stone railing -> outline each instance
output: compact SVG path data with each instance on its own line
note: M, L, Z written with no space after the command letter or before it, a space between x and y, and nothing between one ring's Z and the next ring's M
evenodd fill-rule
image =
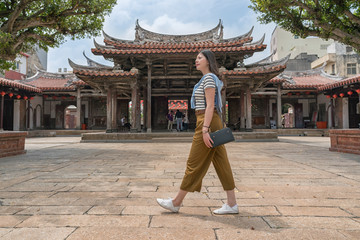
M26 153L25 146L25 138L27 134L27 132L7 131L0 131L0 158L9 156L22 154Z
M331 143L330 151L335 151L349 153L356 154L360 154L360 129L330 129L329 132Z

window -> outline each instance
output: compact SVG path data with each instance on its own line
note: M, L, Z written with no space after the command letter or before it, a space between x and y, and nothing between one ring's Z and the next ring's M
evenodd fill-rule
M294 39L299 39L299 36L298 35L294 35Z
M346 49L346 53L351 53L353 50L353 48L349 46L347 46Z
M353 75L357 74L356 71L357 73L356 68L356 63L348 63L347 66L347 74L349 75Z
M331 68L332 68L331 74L334 75L335 75L335 64L332 64Z
M321 51L322 50L326 50L329 45L330 44L323 44L321 45L320 46Z

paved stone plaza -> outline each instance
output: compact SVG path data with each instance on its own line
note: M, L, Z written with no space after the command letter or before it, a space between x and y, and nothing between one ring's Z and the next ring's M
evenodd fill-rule
M174 197L182 179L191 142L175 143L80 143L80 137L50 137L48 138L31 138L26 140L27 155L0 158L0 239L42 239L46 240L107 239L204 239L221 240L244 239L360 239L360 156L328 151L330 139L326 137L280 137L280 142L243 142L229 143L227 147L237 187L237 196L240 214L229 216L214 216L211 211L223 205L225 194L212 166L204 179L202 193L190 193L184 201L184 205L177 214L167 212L157 205L156 197Z

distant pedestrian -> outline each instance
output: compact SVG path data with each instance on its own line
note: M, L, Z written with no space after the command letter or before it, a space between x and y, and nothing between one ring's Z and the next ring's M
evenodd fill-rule
M177 110L175 115L177 126L177 131L181 131L183 130L182 121L183 113L178 110Z
M168 113L166 117L168 121L168 125L167 129L170 131L172 131L173 125L173 121L174 115L172 110L169 112Z
M227 197L227 202L220 208L212 212L215 214L238 214L239 212L234 190L235 186L233 175L224 145L212 148L213 141L210 139L209 130L214 131L221 129L223 126L221 118L222 107L221 96L221 91L223 84L221 80L217 77L218 72L215 55L209 50L203 50L197 56L195 63L196 69L201 71L203 75L199 82L195 85L191 99L191 107L195 109L195 113L197 118L196 127L190 152L187 163L185 174L176 197L167 199L157 199L158 204L162 207L173 212L178 212L184 199L188 192L192 192L196 191L200 192L203 178L212 162Z
M188 130L189 122L188 118L186 114L184 114L183 122L184 130L187 131Z

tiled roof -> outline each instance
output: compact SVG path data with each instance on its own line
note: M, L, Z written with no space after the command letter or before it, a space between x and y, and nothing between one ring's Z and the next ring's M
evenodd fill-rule
M281 83L286 82L286 79L277 77L274 78L268 81L268 83Z
M347 85L356 83L360 83L360 75L353 77L338 81L331 83L329 83L320 87L319 88L320 91L327 90L335 88L340 87Z
M202 47L194 47L190 48L166 48L144 49L126 49L122 50L118 49L114 49L104 48L106 49L95 48L91 49L94 54L101 54L124 55L130 55L153 54L167 54L190 53L198 53ZM235 52L258 51L263 51L266 47L265 43L260 45L252 45L237 47L218 47L217 45L213 47L206 47L215 53L218 52L222 52L231 53Z
M104 71L91 70L79 69L75 69L73 70L74 74L76 74L86 76L98 76L117 77L134 77L137 75L136 72L118 71L119 72L114 71L110 71L102 70Z
M293 75L292 80L294 83L289 83L285 82L283 85L283 88L287 89L302 88L317 88L329 83L334 83L335 80L325 77L319 74L320 75L312 75L298 76L294 76Z
M9 80L4 78L0 78L0 85L3 86L19 88L20 89L29 91L34 92L41 92L41 89L31 86L21 83L17 82L13 80Z
M30 84L43 90L75 90L75 87L73 86L69 86L69 81L72 79L66 78L62 78L64 79L58 78L52 78L44 77L40 77L28 82L28 84Z
M248 75L258 74L265 73L270 73L279 71L286 68L286 65L279 65L268 68L256 68L244 70L230 70L222 72L222 74L229 76Z
M120 42L116 42L109 40L104 40L105 44L111 45L119 49L120 48L124 50L127 49L182 49L203 48L226 47L238 47L252 40L252 37L247 37L249 38L241 39L231 42L223 42L215 43L211 41L196 42L190 43L175 43L153 42L146 42L143 44L126 43Z

